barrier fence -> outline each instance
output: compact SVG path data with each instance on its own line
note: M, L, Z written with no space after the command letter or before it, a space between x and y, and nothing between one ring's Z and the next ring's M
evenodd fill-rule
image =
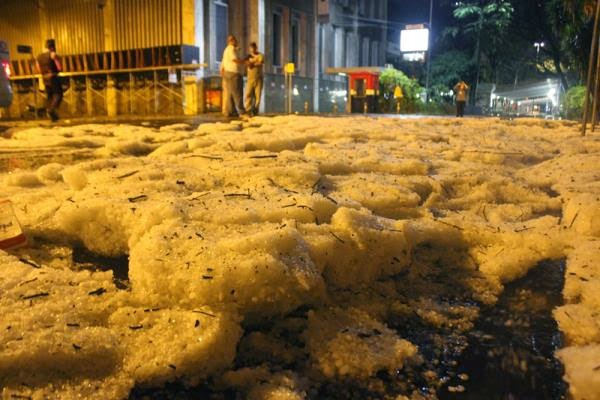
M61 73L64 91L64 104L61 108L61 113L65 116L101 116L169 114L173 115L194 114L206 111L203 86L205 81L197 79L197 72L206 66L202 64L188 64L186 65L102 70ZM7 110L7 118L36 118L36 109L44 108L45 96L40 74L11 76L14 94L13 103Z

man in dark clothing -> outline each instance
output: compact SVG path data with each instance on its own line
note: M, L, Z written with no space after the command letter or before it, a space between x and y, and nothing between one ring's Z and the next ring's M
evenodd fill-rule
M46 42L46 50L37 57L38 68L43 78L44 83L47 96L46 108L46 112L53 122L56 122L59 118L57 112L57 110L61 103L63 96L63 91L61 81L59 74L62 70L60 59L56 52L56 48L54 39L48 39Z

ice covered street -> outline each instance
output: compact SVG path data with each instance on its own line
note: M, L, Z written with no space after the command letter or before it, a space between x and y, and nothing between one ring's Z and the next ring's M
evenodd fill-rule
M11 130L0 138L0 199L10 199L30 245L0 253L0 386L4 397L117 399L150 395L173 385L212 398L290 399L343 398L435 399L465 398L473 384L461 370L461 357L481 325L481 316L498 304L505 288L537 270L536 280L551 276L564 265L562 298L548 310L561 333L548 359L568 384L564 389L576 399L595 399L600 389L600 136L580 137L578 124L568 122L484 119L278 116L253 118L245 122L165 125L161 127L99 124ZM531 366L518 359L513 365L537 377ZM523 315L536 313L535 307L522 300Z

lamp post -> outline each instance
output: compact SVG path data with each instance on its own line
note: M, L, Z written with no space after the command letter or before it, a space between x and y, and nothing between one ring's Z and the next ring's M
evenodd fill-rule
M542 48L546 45L545 44L542 40L541 42L536 42L535 41L534 46L536 49L536 65L539 61L539 55L541 48Z
M426 82L426 87L425 98L427 104L429 101L430 73L431 69L431 56L432 52L431 45L432 30L433 10L433 0L430 0L429 24L428 29L429 27L429 38L427 59Z

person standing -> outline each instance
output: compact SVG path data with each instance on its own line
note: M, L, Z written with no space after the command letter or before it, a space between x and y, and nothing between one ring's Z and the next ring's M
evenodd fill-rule
M231 34L228 38L228 44L224 51L221 66L221 75L223 79L223 114L228 117L232 116L236 110L239 116L244 116L246 113L243 102L243 65L245 61L239 58L238 51L238 43L236 37Z
M59 117L57 111L62 101L63 96L63 92L61 80L59 74L62 70L62 65L59 57L56 52L56 45L54 39L48 39L46 42L46 50L37 57L37 63L39 72L42 76L47 96L46 105L46 112L53 122L58 121Z
M263 86L264 78L263 70L264 60L264 55L258 51L257 43L252 42L249 47L249 51L250 53L247 59L247 78L245 104L246 110L252 115L258 114Z
M464 117L464 113L468 94L469 86L462 80L456 84L454 88L454 91L456 98L457 117Z

